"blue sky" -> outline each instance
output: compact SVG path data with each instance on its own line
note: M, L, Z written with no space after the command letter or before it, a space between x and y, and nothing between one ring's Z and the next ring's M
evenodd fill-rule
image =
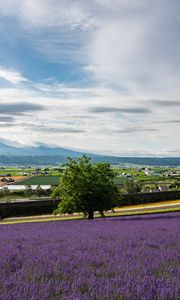
M180 156L179 128L180 118L180 57L180 0L93 0L89 1L63 0L0 0L0 140L15 145L34 145L45 144L101 153L130 156L137 155Z

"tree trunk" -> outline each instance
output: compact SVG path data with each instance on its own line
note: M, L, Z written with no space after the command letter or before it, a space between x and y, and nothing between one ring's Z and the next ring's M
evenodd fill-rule
M92 219L90 220L94 219L94 212L93 211L89 211L88 214L88 219Z
M101 217L104 218L105 216L103 210L100 210L99 212Z

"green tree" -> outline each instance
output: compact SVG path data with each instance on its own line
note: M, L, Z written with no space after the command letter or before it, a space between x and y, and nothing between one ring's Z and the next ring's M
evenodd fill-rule
M107 210L112 209L115 205L118 198L118 191L115 185L113 180L115 175L109 164L103 163L99 163L93 164L88 156L83 156L77 159L73 159L69 158L67 163L65 164L65 168L61 178L59 186L55 188L52 194L52 198L60 198L61 202L58 207L55 213L65 213L82 212L89 217L87 219L93 219L94 215L94 211L98 211L103 212L103 210Z
M177 190L178 189L180 188L180 180L178 178L175 182L175 186Z
M10 196L10 189L9 191L8 187L3 187L3 190L2 188L4 196L6 197Z
M127 193L136 193L140 192L142 188L142 184L139 182L134 180L134 179L130 179L125 182L124 187Z
M10 201L10 198L11 194L9 189L7 188L9 187L2 187L4 188L0 190L0 198L4 198L2 197L7 198L7 201Z
M44 192L41 186L39 185L38 185L35 190L35 194L39 196L37 197L40 197L44 195Z
M3 196L3 193L1 188L0 191L0 200Z
M31 197L33 195L33 191L31 185L26 185L25 188L24 193L25 197Z

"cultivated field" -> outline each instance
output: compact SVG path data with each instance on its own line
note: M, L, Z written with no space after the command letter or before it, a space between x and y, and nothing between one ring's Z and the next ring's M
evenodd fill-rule
M171 186L172 190L175 183L175 190L177 187L178 177L179 172L179 168L163 167L150 167L150 175L145 175L145 170L139 167L126 167L114 166L113 169L117 176L114 178L114 182L123 189L123 185L127 182L127 180L133 178L138 181L142 185L142 189L147 190L156 189L158 185L167 186ZM16 176L20 176L22 180L17 182L17 184L34 185L58 185L59 183L60 177L63 170L61 167L55 167L51 166L47 167L42 167L30 166L26 167L20 166L12 167L0 167L0 176L10 174L13 179L15 175ZM172 172L177 175L174 177L170 175ZM122 191L125 192L125 190Z
M173 213L131 217L100 219L92 221L66 221L46 223L40 223L9 225L0 225L0 254L0 299L32 299L37 300L42 299L83 300L105 300L136 299L151 300L155 299L162 300L178 299L178 257L179 219L180 213Z
M25 185L58 185L60 180L60 176L55 176L47 175L45 176L42 175L38 176L33 176L29 178L25 178L21 181L16 182L15 184L22 185L22 184Z

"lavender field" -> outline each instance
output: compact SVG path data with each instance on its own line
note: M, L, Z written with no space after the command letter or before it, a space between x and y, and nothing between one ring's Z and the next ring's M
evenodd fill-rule
M170 213L166 214L102 219L91 221L64 221L48 223L38 223L10 225L0 225L0 300L18 300L22 299L45 300L61 299L65 300L101 300L142 299L146 300L161 299L179 299L178 288L178 259L179 213Z

